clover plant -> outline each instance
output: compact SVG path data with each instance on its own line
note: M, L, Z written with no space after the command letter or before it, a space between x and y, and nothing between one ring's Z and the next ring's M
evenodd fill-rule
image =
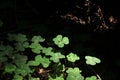
M45 39L43 38L39 35L36 36L36 35L31 38L28 35L28 37L24 34L19 33L17 34L11 34L9 33L7 38L8 42L7 44L1 43L0 46L0 67L4 66L3 67L3 73L1 74L5 75L8 74L13 75L12 79L11 80L49 80L97 80L97 76L95 75L90 76L92 77L84 77L82 73L82 71L77 65L71 66L69 66L68 67L67 62L71 62L73 63L77 61L80 61L80 56L72 52L71 52L68 54L67 55L63 54L63 52L53 46L49 46L47 47L40 43L44 43ZM59 34L54 38L52 39L54 44L58 46L61 49L62 48L64 52L64 46L69 44L69 40L68 37L63 37L63 36ZM85 56L87 66L88 65L96 65L96 63L100 63L101 62L98 58L90 56ZM37 69L43 69L43 71L38 72L40 71ZM46 78L44 77L46 74Z

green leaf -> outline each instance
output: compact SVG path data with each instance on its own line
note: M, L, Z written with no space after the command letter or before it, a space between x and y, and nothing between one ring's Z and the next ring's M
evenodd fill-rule
M50 64L51 63L49 59L45 57L44 56L41 62L42 66L45 68L47 68Z
M60 58L61 59L66 57L59 52L55 53L50 57L50 61L51 60L56 63L59 62Z
M24 49L25 48L28 48L29 46L29 44L26 40L23 44Z
M36 55L35 57L35 61L40 62L41 62L42 58L43 59L41 55Z
M50 47L47 47L49 48L44 48L42 49L42 53L45 53L46 57L47 55L50 56L48 55L53 55L52 49L54 48Z
M5 66L5 71L3 72L7 73L11 73L15 71L16 70L16 66L10 63L6 63Z
M80 59L79 56L78 56L75 54L71 52L71 53L67 55L67 57L68 61L72 62L76 62L75 61Z
M68 68L68 70L66 72L69 74L80 74L82 71L77 67L73 68Z
M64 80L63 75L59 75L61 76L57 76L56 78L51 78L53 77L49 76L49 80Z
M15 71L15 74L19 74L23 76L25 76L32 72L32 71L27 64L23 64L19 66L18 67Z
M19 75L14 75L14 76L13 80L23 80L23 77Z
M63 71L65 71L65 65L60 63L53 64L53 67L52 67L54 71L59 73Z
M90 76L92 77L88 77L84 80L97 80L97 77L95 76Z
M19 33L16 37L16 41L21 42L21 43L25 41L27 41L27 39L26 35Z
M32 43L29 47L33 50L31 51L37 54L39 54L43 48L39 43L34 43L36 42Z
M33 36L32 40L31 41L35 43L44 42L46 40L40 36Z
M96 63L100 63L102 61L100 59L95 57L89 56L85 56L86 62L86 64L91 65L96 65Z
M66 80L84 80L84 78L81 74L77 75L72 74L74 75L71 74L67 76Z
M53 41L62 41L62 37L63 39L62 35L57 35L54 39L53 37Z
M69 44L69 40L68 37L64 37L61 35L57 35L54 39L53 37L54 44L56 44L59 48L63 48L65 44Z
M28 65L31 66L36 66L40 65L40 63L35 61L28 61Z
M69 40L68 37L64 37L62 42L65 44L69 44Z
M26 63L28 59L29 58L25 55L16 54L12 56L13 62L18 66L25 64L26 64Z
M41 61L43 60L41 55L37 55L36 57L35 55L35 60L28 61L27 65L28 64L30 66L36 66L40 65Z
M13 54L14 52L13 46L12 48L10 45L6 45L8 46L4 46L4 50L0 50L2 51L2 54L9 56Z
M68 74L68 75L66 79L69 80L84 80L84 77L79 73L83 72L77 67L73 68L68 68L68 70L66 71Z

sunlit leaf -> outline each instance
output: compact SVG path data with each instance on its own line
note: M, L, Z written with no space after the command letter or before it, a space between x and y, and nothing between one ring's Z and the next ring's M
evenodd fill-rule
M90 76L92 77L88 77L84 80L97 80L97 77L95 76Z
M79 73L83 72L77 67L73 68L68 68L68 70L66 71L68 74L68 75L66 79L69 80L84 80L84 77Z
M102 61L100 59L95 57L89 56L85 56L86 62L86 64L92 65L96 65L96 63L100 63Z
M61 76L58 76L54 78L53 79L50 75L49 77L49 80L64 80L63 75L59 75Z
M53 37L54 44L56 44L59 48L63 48L65 44L69 44L69 40L68 37L64 37L61 35L57 35L54 39Z
M80 59L79 56L78 56L75 54L71 52L71 53L67 55L67 57L68 61L72 62L76 62L75 61Z
M65 44L69 44L69 40L68 37L64 37L62 42Z
M77 67L73 68L68 68L68 70L66 72L69 74L80 74L82 71Z

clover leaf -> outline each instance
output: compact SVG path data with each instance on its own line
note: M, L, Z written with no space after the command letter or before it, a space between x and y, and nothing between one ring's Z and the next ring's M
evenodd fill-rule
M40 65L40 64L42 60L42 56L41 55L37 55L36 57L35 55L35 60L28 61L27 65L28 64L30 66L36 66Z
M14 76L13 80L23 80L23 76L19 75L14 75Z
M47 68L50 64L51 63L49 59L45 57L44 56L41 62L42 66L45 68Z
M83 72L77 67L73 68L68 68L68 70L66 71L68 74L67 78L65 79L68 80L84 80L84 77L79 73Z
M80 74L82 71L77 67L73 68L68 68L68 70L66 72L69 74Z
M42 64L43 67L46 68L48 67L51 62L50 62L48 58L44 57L43 56L43 59L41 55L37 55L36 57L35 55L35 60L28 61L28 65L31 66L37 66L41 64Z
M5 71L3 72L7 73L11 73L15 71L16 70L16 66L10 63L6 63L5 66Z
M25 76L30 73L32 72L32 71L28 65L27 64L23 64L19 66L18 65L18 69L17 67L14 73L17 74L19 74L23 76Z
M88 77L84 80L97 80L97 77L95 76L90 76L92 77Z
M40 36L33 36L32 40L31 41L36 43L43 42L46 40Z
M62 43L63 42L65 44L69 44L69 40L68 37L63 37Z
M56 78L51 78L53 77L49 76L49 80L64 80L63 75L59 75L61 76L57 76Z
M51 60L56 63L59 62L60 58L61 59L66 57L59 52L57 52L53 54L50 58L50 60Z
M47 47L49 48L44 48L42 49L42 53L45 53L46 56L52 55L53 54L52 49L54 48L50 47Z
M96 63L100 63L102 61L100 59L95 57L89 56L85 56L86 62L86 64L92 65L96 65Z
M39 54L43 48L39 43L34 43L36 42L30 44L32 45L28 46L33 50L31 51L37 54Z
M69 44L69 40L68 37L63 37L62 35L58 35L54 38L53 39L54 43L60 48L63 48L65 44Z
M29 61L28 60L28 65L31 66L36 66L40 65L40 62L32 61L33 60Z
M75 54L71 52L71 53L67 55L67 60L71 62L75 62L75 61L80 59L79 56L78 56Z

